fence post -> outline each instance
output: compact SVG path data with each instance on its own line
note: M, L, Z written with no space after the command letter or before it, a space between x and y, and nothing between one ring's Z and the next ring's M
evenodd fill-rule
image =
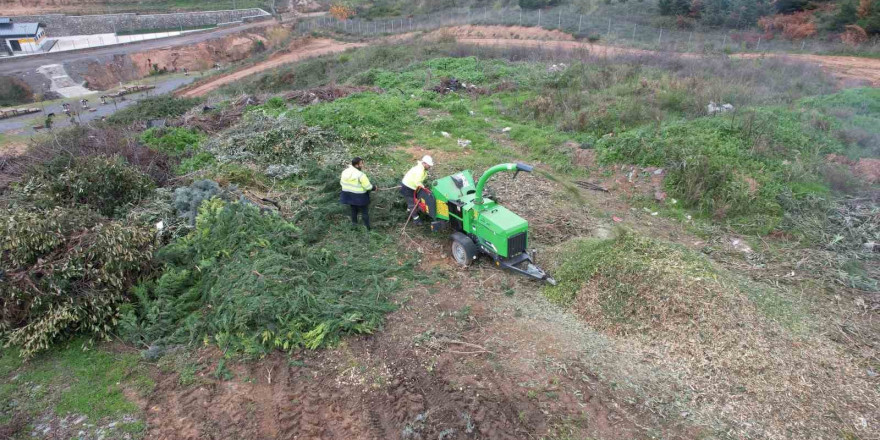
M802 44L801 51L803 51L805 47L805 41L806 40L802 41Z
M611 20L609 17L608 24L608 29L606 35L610 35L611 25Z
M561 29L561 11L562 10L558 11L558 23L557 28L560 29Z
M726 33L723 37L722 47L722 51L726 45Z
M579 15L579 22L578 29L578 33L580 33L582 29L582 20L583 16L581 15Z
M522 9L520 9L519 14L519 23L521 26L522 22Z
M538 13L538 17L537 26L540 27L541 25L541 11L539 8Z
M636 35L636 30L637 24L634 24L634 26L632 36L632 40L635 41Z
M760 50L760 45L762 36L761 38L760 36L757 42L756 49L756 50Z
M661 43L662 37L662 30L663 30L661 27L660 32L658 38L658 48Z
M693 36L693 32L692 31L689 35L688 43L687 48L688 51L692 50L691 49L691 41Z

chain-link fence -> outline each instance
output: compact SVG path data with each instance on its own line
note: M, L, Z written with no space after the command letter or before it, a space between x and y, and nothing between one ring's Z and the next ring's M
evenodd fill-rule
M645 49L678 52L786 52L858 54L863 55L880 55L880 38L875 38L856 47L847 45L839 41L814 38L803 40L789 40L778 36L769 40L756 31L740 31L701 29L687 30L657 27L631 21L618 17L579 14L573 8L560 7L544 10L500 9L487 8L473 9L452 9L427 15L379 20L364 20L357 17L347 20L339 20L329 16L302 18L297 25L297 30L301 35L324 29L355 36L371 37L429 30L450 26L472 24L537 26L546 29L556 29L598 44L604 43Z

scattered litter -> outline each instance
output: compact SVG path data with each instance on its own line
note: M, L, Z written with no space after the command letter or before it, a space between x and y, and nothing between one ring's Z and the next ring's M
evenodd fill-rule
M155 224L156 229L159 231L163 230L165 226L164 223L164 221L160 221Z
M547 71L550 73L556 73L564 71L568 66L564 63L560 63L558 64L554 64L548 67Z
M651 212L651 216L656 216L660 213L658 212Z
M459 147L465 148L471 145L471 140L465 139L458 139L457 143Z
M467 84L455 78L448 77L446 78L442 78L440 84L434 87L432 90L441 94L446 94L451 92L462 91L472 92L472 94L483 95L488 94L488 90L484 88L479 87L474 84Z
M382 89L377 87L355 86L323 86L310 89L293 91L284 95L285 99L296 103L303 106L323 102L331 102L335 100L355 93L365 92L384 93Z
M670 198L670 203L674 205L675 204L677 204L677 199L672 198L671 200Z
M502 129L502 133L506 133L510 132L512 128L510 127L505 127Z
M731 247L737 251L747 254L752 253L752 249L742 240L738 238L735 238L730 240Z
M734 108L731 104L727 103L723 104L719 106L715 102L711 101L707 106L707 110L710 115L717 113L721 113L734 110Z
M692 216L690 215L686 215L687 220L691 220L692 218Z
M445 138L450 138L451 136L448 132L442 131L441 130L441 135Z
M472 109L470 112L469 110L469 115L474 116L475 114L475 113Z
M663 174L663 169L661 168L656 170L652 173L655 175L659 175Z
M875 242L867 242L863 244L863 248L868 251L880 251L880 246Z
M655 191L654 196L655 200L660 202L664 201L667 197L667 196L666 192L662 191Z
M618 217L614 216L613 216L612 219L615 222L621 222L624 220Z

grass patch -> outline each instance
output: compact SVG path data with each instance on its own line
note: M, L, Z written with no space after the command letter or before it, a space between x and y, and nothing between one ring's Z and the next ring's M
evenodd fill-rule
M86 339L79 338L59 345L54 349L41 354L24 364L15 349L4 349L0 354L0 401L4 402L2 410L3 416L16 412L23 412L32 417L48 410L59 417L69 414L85 415L93 422L103 418L139 413L138 406L126 398L123 392L124 387L133 386L138 390L151 391L155 384L138 364L139 358L136 354L114 353L92 346Z
M639 165L663 167L669 171L665 183L670 193L682 201L685 207L692 208L704 216L725 221L739 231L768 233L780 224L783 213L779 198L785 192L799 198L817 194L828 194L828 189L817 174L824 155L842 149L840 143L825 135L805 128L802 115L777 108L757 110L736 121L732 117L699 119L666 123L659 128L651 126L625 132L615 137L604 138L597 143L600 160L606 163L627 163Z

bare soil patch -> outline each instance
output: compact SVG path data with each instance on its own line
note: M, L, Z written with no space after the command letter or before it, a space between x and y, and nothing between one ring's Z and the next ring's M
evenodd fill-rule
M510 26L490 26L464 25L445 28L430 32L425 34L424 38L430 40L441 39L447 37L454 37L458 39L498 39L531 40L573 41L574 37L570 34L557 30L549 30L538 27Z

